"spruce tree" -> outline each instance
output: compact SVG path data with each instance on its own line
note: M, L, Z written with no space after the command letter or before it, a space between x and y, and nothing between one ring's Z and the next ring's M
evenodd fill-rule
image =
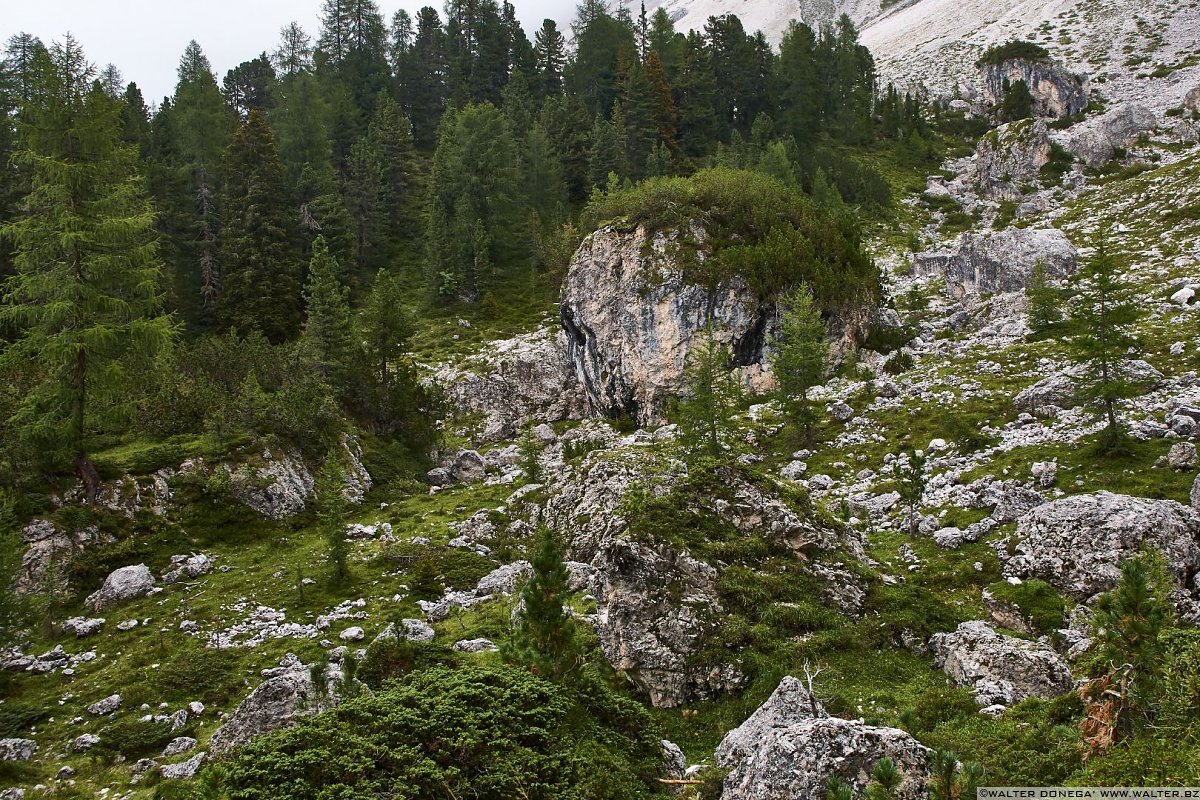
M92 433L110 433L126 420L131 404L132 375L145 368L170 341L173 323L161 313L159 290L162 268L153 227L155 215L137 168L137 149L121 141L121 106L93 83L94 71L72 37L35 56L39 63L35 100L24 105L16 162L31 172L31 191L23 201L23 215L0 226L0 235L14 246L14 275L5 283L0 325L15 336L0 358L33 380L10 422L18 433L56 463L70 461L84 485L87 500L94 503L99 477L89 455Z
M896 472L898 483L898 492L907 514L909 536L915 536L919 526L919 513L928 479L927 470L927 457L922 451L913 449L908 451L905 458L897 463Z
M1116 453L1124 448L1126 435L1118 411L1121 402L1140 395L1140 387L1129 377L1125 361L1129 352L1141 346L1133 328L1144 315L1144 307L1133 285L1120 275L1118 259L1110 252L1106 232L1100 232L1095 239L1094 252L1080 267L1076 300L1071 306L1068 325L1072 335L1066 340L1067 351L1072 359L1085 368L1077 394L1079 399L1097 409L1106 422L1097 444L1101 453Z
M1050 281L1044 259L1039 259L1035 264L1025 291L1028 304L1028 315L1029 327L1034 335L1045 335L1050 333L1063 321L1063 308L1066 299L1065 293Z
M319 235L313 243L313 254L309 264L309 273L304 295L307 315L303 332L305 342L324 375L335 385L340 386L344 372L348 366L353 336L351 312L349 302L349 290L339 280L340 269L336 260L329 251L325 238Z
M534 83L535 93L541 98L560 95L563 88L563 75L567 60L565 39L553 19L545 19L541 27L535 34L535 53L536 79Z
M784 406L790 409L795 420L802 426L806 436L810 436L813 417L809 396L810 390L821 383L830 349L825 341L826 328L809 286L801 284L782 299L783 311L781 315L776 357L773 364L774 372Z
M299 331L301 320L300 258L294 248L283 180L283 167L278 157L271 131L260 114L254 110L237 132L225 155L224 168L226 188L226 224L221 243L224 274L219 297L219 308L225 325L244 333L257 328L272 342L279 343L294 337Z
M349 562L349 550L343 518L345 513L344 478L342 469L336 457L330 456L318 474L315 485L317 525L326 542L326 556L333 582L337 584L343 583L350 577Z
M732 444L730 433L733 425L733 418L743 399L743 388L731 371L732 355L729 347L718 341L713 330L709 329L701 340L691 348L688 354L684 375L686 394L678 403L678 419L685 448L694 455L703 455L713 459L720 458Z
M562 604L569 591L569 572L564 562L564 551L553 531L546 526L538 530L534 543L534 553L531 559L532 574L521 593L522 608L513 636L505 645L505 656L511 662L524 665L537 675L556 681L562 681L579 663L578 647L575 641L575 624Z

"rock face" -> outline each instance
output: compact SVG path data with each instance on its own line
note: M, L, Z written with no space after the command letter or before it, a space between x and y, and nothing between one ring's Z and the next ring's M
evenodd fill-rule
M646 426L659 421L663 400L681 392L688 353L711 323L718 341L733 348L735 366L746 368L747 381L761 384L766 380L763 347L775 311L761 304L743 279L724 280L711 295L703 286L686 283L676 258L670 254L680 234L649 233L643 225L631 232L608 226L589 236L571 261L564 286L560 316L568 337L569 356L592 410L610 416L625 414ZM703 240L704 232L695 228L691 237Z
M37 751L38 745L34 740L17 738L0 739L0 761L8 761L25 762L30 760Z
M716 590L717 571L712 567L672 548L621 541L613 544L598 560L593 590L598 605L597 626L602 648L611 664L648 695L653 707L676 707L690 700L710 697L739 687L743 676L734 664L695 665L692 658L718 622L721 609Z
M1169 567L1182 586L1191 588L1194 576L1200 571L1200 519L1192 509L1172 501L1153 500L1101 492L1094 494L1073 496L1040 506L1020 520L1014 538L1016 543L1011 552L1003 546L996 551L1004 563L1004 575L1024 578L1040 578L1061 591L1081 600L1114 588L1120 576L1120 562L1148 546L1163 552Z
M1021 80L1025 83L1034 101L1034 111L1037 116L1056 118L1072 116L1084 110L1088 106L1089 82L1086 76L1074 74L1062 64L1045 61L1014 58L998 64L981 65L980 74L984 98L991 106L998 106L1006 95L1006 83L1010 86Z
M247 465L235 470L228 467L234 496L263 516L275 520L281 520L303 512L308 498L313 492L315 481L312 474L298 453L271 454L264 453L264 464L258 467Z
M1011 705L1028 697L1053 698L1070 691L1073 685L1071 671L1065 660L1048 645L999 634L984 621L970 621L960 624L955 632L934 635L930 641L935 666L941 667L956 685L972 689L980 706Z
M23 556L15 587L16 593L24 595L41 593L47 590L46 582L53 576L57 584L53 589L63 595L70 590L65 577L64 565L66 560L112 538L92 526L70 533L60 530L50 520L35 520L22 529L21 542L29 546Z
M1140 136L1155 129L1158 122L1154 112L1144 106L1128 103L1109 111L1097 120L1091 121L1072 133L1065 143L1066 148L1091 168L1099 168L1112 160L1118 148L1127 148Z
M313 684L309 669L290 653L280 668L266 671L270 674L237 708L226 723L214 733L210 742L210 750L213 756L223 755L259 736L291 725L302 716L313 714L337 704L337 697L330 689L325 696L319 696ZM328 677L330 687L334 686L337 676L332 674Z
M928 277L945 277L950 294L960 299L968 294L1016 292L1025 288L1038 261L1045 262L1048 278L1060 279L1074 272L1077 265L1077 253L1064 233L1056 229L1031 229L1009 228L994 232L968 232L961 235L956 251L923 253L914 256L914 268L918 274Z
M155 578L145 563L120 568L109 574L101 588L87 598L85 602L88 607L97 611L105 609L122 602L146 595L154 588Z
M789 800L793 798L824 798L829 779L836 777L852 785L857 796L865 790L875 765L884 757L892 759L903 778L895 796L908 800L923 797L930 770L929 751L901 729L871 727L861 722L828 717L825 711L796 678L786 677L768 700L743 724L726 735L716 750L716 765L729 771L724 780L721 800Z
M1045 121L1039 119L1019 121L1000 126L982 137L977 147L970 181L980 193L992 199L1019 199L1022 193L1018 184L1034 181L1039 177L1039 170L1050 160L1051 144Z
M436 381L459 414L479 413L484 415L483 441L497 441L514 437L525 420L532 417L550 422L581 418L586 414L587 404L568 353L567 336L561 329L545 329L505 340L493 342L465 364L457 366L442 365L437 371Z

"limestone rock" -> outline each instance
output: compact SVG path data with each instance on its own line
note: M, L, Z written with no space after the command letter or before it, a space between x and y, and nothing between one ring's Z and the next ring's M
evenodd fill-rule
M339 634L339 638L343 641L350 642L362 641L365 637L365 632L362 627L354 626L344 630Z
M471 653L488 652L493 652L499 649L492 641L485 638L477 638L469 640L462 640L454 643L452 649L459 652Z
M173 556L171 560L171 568L162 575L163 584L171 585L183 579L200 577L210 572L216 566L213 558L205 554L186 555Z
M735 665L695 666L692 658L719 624L720 605L716 588L717 572L713 567L663 545L655 547L631 541L615 542L593 562L597 568L592 590L597 602L597 627L602 650L610 663L647 694L654 707L676 707L690 701L710 697L740 686L743 677Z
M22 595L44 594L50 587L45 584L52 576L55 581L54 591L61 595L68 594L72 588L66 580L66 563L68 559L79 556L95 546L112 541L112 537L101 533L97 527L92 526L70 533L59 529L50 520L35 520L22 529L21 542L29 546L22 558L15 586L16 593Z
M214 733L210 742L210 750L214 757L223 755L261 735L292 725L302 716L313 714L337 704L338 698L332 691L336 676L331 674L326 696L319 696L313 684L309 669L293 656L285 661L279 672L268 677L240 704L223 726Z
M1087 108L1090 85L1086 76L1073 73L1065 65L1056 62L1013 58L998 64L986 64L981 66L980 71L984 99L990 106L999 106L1005 97L1005 84L1011 85L1021 81L1025 83L1034 101L1034 113L1040 117L1059 118L1073 116Z
M1157 124L1157 119L1153 111L1141 105L1126 103L1112 109L1096 120L1091 121L1075 130L1066 142L1066 148L1078 157L1089 167L1098 168L1112 160L1118 148L1128 148L1140 135L1153 131Z
M296 451L279 454L264 453L263 465L257 466L247 464L235 469L226 464L222 467L229 472L233 495L238 499L266 518L279 521L304 512L308 498L313 492L315 479L304 461Z
M38 749L37 742L31 739L15 738L0 739L0 761L19 762L29 761L36 753Z
M974 160L968 177L975 189L990 199L1018 199L1022 194L1019 184L1029 183L1038 179L1040 170L1050 159L1051 143L1045 122L1040 120L1023 120L1003 125L984 135L977 146Z
M1025 579L1040 578L1061 591L1081 600L1114 588L1120 576L1120 562L1151 546L1164 554L1169 567L1182 585L1200 569L1200 519L1194 510L1175 501L1153 500L1101 492L1061 499L1038 507L1020 520L1011 545L997 547L997 553L1004 564L1004 575Z
M65 621L61 626L64 634L71 635L81 638L95 634L102 628L105 622L105 618L88 618L74 617Z
M582 418L586 414L587 406L573 365L569 357L566 333L560 329L544 329L505 340L489 343L462 366L441 365L437 370L436 379L455 411L461 415L476 413L484 416L483 441L497 441L514 437L527 418L556 421Z
M660 421L663 402L684 390L684 367L691 349L703 339L702 333L711 325L720 344L731 346L736 367L745 368L744 379L764 389L769 384L763 350L775 312L773 306L762 303L744 280L737 278L721 282L712 293L700 285L686 283L681 266L671 252L682 235L678 232L651 234L643 225L630 232L611 225L588 236L570 263L564 285L561 316L568 338L568 353L592 410L610 416L625 414L646 426ZM705 232L694 226L687 236L703 242Z
M155 580L148 567L144 563L120 568L109 574L101 588L86 599L85 604L90 608L97 611L105 609L122 602L146 595L154 588Z
M1171 469L1182 472L1195 469L1197 462L1197 446L1190 442L1176 442L1171 448L1168 454L1168 463Z
M94 716L101 716L110 714L114 712L121 706L122 698L120 694L113 694L87 707L87 711Z
M526 561L519 561L498 568L482 578L476 585L475 592L478 596L510 595L515 594L518 584L532 573L532 565Z
M82 734L74 739L70 746L71 751L77 753L82 753L91 749L100 743L100 736L93 734Z
M170 742L162 752L162 756L167 757L176 756L194 749L198 743L196 739L189 737L177 737Z
M956 686L972 689L980 706L1011 705L1028 697L1053 698L1070 691L1073 685L1071 671L1065 660L1048 645L999 634L984 621L968 621L960 624L955 632L934 635L930 640L935 666L942 668Z
M197 773L206 759L206 753L202 752L185 761L177 764L163 765L160 770L162 778L166 780L180 780L193 778Z
M486 463L479 453L473 450L460 450L454 457L449 466L450 474L456 482L463 484L477 483L483 480L486 474Z
M726 735L716 750L717 765L728 771L723 783L722 800L790 800L794 798L824 798L829 779L836 777L852 785L856 796L861 794L870 781L870 774L880 759L890 757L903 777L896 796L908 800L924 797L930 770L929 751L901 729L871 727L862 722L828 717L819 703L809 695L799 680L788 676L762 706L743 724Z
M1190 494L1190 499L1192 507L1195 511L1200 512L1200 476L1199 474L1193 484Z
M950 295L960 299L967 295L1023 291L1038 261L1045 262L1048 278L1059 279L1074 273L1077 265L1077 253L1064 233L1056 229L1008 228L1000 231L968 232L961 236L954 251L921 253L914 256L914 269L918 275L926 277L945 277Z
M1075 405L1075 398L1080 382L1086 371L1083 365L1073 365L1061 371L1040 380L1032 386L1021 391L1014 398L1014 406L1020 410L1030 411L1037 414L1039 410L1049 407L1071 407ZM1163 380L1163 374L1143 360L1131 360L1123 363L1122 370L1127 379L1149 390L1161 384Z

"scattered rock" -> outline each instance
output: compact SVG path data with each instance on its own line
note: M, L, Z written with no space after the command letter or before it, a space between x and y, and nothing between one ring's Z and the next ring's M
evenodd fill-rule
M485 638L475 638L477 639L463 640L454 643L452 649L459 652L470 653L489 652L493 652L499 649L492 641Z
M162 752L162 757L172 757L189 751L195 748L198 743L196 739L189 737L177 737L170 742Z
M101 610L125 601L146 595L155 587L155 578L144 563L120 568L109 574L101 588L86 599L85 604L93 610Z
M210 572L215 566L214 560L206 554L194 554L186 556L182 555L173 556L171 560L171 568L162 575L163 584L171 585L185 578L194 578L202 576Z
M126 632L139 626L139 621L135 619L129 619L117 624L117 629L122 632Z
M1197 465L1197 446L1190 442L1179 442L1172 445L1168 455L1168 463L1171 469L1182 472L1194 470Z
M984 621L968 621L960 624L955 632L934 635L930 640L935 666L942 668L956 686L971 688L980 706L1011 705L1028 697L1053 698L1070 691L1073 685L1071 671L1065 660L1048 645L999 634Z
M73 752L80 753L86 752L96 746L100 743L100 736L93 734L82 734L74 739L69 747Z
M839 401L829 406L829 412L834 419L841 423L846 423L853 419L855 415L853 408L847 404Z
M1039 506L1021 519L1011 542L996 548L1006 576L1042 579L1061 591L1082 600L1114 587L1119 579L1121 562L1148 546L1161 551L1174 575L1184 584L1200 569L1200 520L1192 509L1174 501L1154 500L1101 492L1069 497Z
M114 712L121 706L122 698L120 694L113 694L87 707L87 711L94 716L101 716L110 714Z
M202 752L185 761L177 764L163 765L160 770L162 778L166 780L181 780L193 778L197 773L203 764L206 758L206 753Z
M17 762L27 762L37 753L38 748L37 742L31 739L15 738L0 739L0 761Z
M1043 261L1049 278L1060 279L1073 273L1077 265L1077 253L1064 233L1056 229L1008 228L1003 230L982 232L970 231L961 235L955 251L922 253L914 256L914 271L923 277L945 277L950 295L959 299L969 294L976 295L985 293L1018 292L1025 289L1037 263Z
M454 481L461 484L479 483L486 477L486 463L479 453L473 450L462 450L457 453L449 467L450 474Z
M80 639L94 634L102 628L105 622L105 618L88 618L74 617L65 621L62 625L62 630L65 635L73 635Z
M864 792L876 763L887 756L903 776L895 797L911 800L924 797L930 769L929 751L901 729L871 727L860 721L831 718L796 678L786 677L772 695L746 722L726 735L715 752L718 766L729 771L723 782L722 800L780 800L784 798L824 798L828 782L835 777L850 784L857 796Z
M1027 119L1000 126L984 135L979 141L971 169L966 177L983 196L998 200L1018 200L1022 194L1018 184L1033 182L1039 178L1039 171L1051 158L1051 143L1045 121Z
M305 510L308 498L314 490L315 480L307 465L297 452L286 452L281 455L264 453L264 463L258 466L247 464L235 469L226 464L222 466L230 475L232 492L235 497L266 518L278 521L300 514Z
M1112 160L1118 148L1127 148L1140 136L1154 130L1157 124L1157 119L1153 111L1139 104L1125 103L1107 112L1098 119L1093 120L1073 131L1065 146L1089 167L1100 168Z
M343 630L339 636L342 641L352 642L357 641L362 641L365 637L365 630L361 627L355 626Z
M214 756L221 756L261 735L292 725L298 718L337 705L338 699L333 690L340 675L332 671L328 673L327 689L325 695L318 695L311 679L310 669L301 663L292 653L281 663L281 667L256 688L238 707L223 726L214 733L210 742L210 750Z
M1081 379L1085 375L1086 367L1078 365L1072 366L1040 380L1032 386L1021 391L1014 398L1014 405L1018 410L1029 411L1036 415L1043 409L1049 407L1069 407L1074 406ZM1123 363L1121 369L1125 378L1131 382L1140 385L1148 391L1162 384L1164 376L1150 364L1141 360L1131 360Z

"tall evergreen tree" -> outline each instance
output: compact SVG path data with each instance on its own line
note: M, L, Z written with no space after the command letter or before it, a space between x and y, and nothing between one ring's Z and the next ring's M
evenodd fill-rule
M567 59L565 38L558 29L554 19L545 19L541 28L535 33L535 74L534 89L537 96L541 98L559 95L563 89L563 76Z
M224 270L217 302L224 324L244 333L257 328L272 342L279 343L294 337L299 331L301 320L301 296L299 256L294 248L283 180L283 166L279 159L272 134L265 120L254 110L239 128L227 150L224 161L226 224L221 242Z
M284 77L305 71L310 71L313 67L313 46L311 38L297 22L292 22L281 29L280 42L270 59L279 77Z
M431 149L436 143L439 129L447 100L448 62L446 35L436 10L427 6L422 8L418 15L416 36L413 47L413 60L419 67L413 77L407 106L408 114L413 126L413 137L417 147L423 150Z
M314 241L305 291L306 313L303 336L306 345L325 377L333 386L341 386L345 371L349 366L353 335L353 327L348 288L341 282L339 265L329 250L324 237L318 236Z
M687 394L679 403L678 412L684 446L694 455L703 455L713 459L720 458L733 443L732 430L733 418L743 398L743 388L731 371L732 359L730 348L717 340L713 330L709 329L702 340L689 350L684 376Z
M777 352L773 365L773 370L785 407L791 409L796 420L804 429L806 436L810 435L813 418L809 394L814 387L820 384L825 371L829 349L825 340L826 328L809 286L800 285L783 298Z
M242 63L227 72L223 84L226 100L240 118L244 118L253 109L264 113L274 105L273 93L276 81L276 73L268 55L264 52L259 57Z
M19 435L32 443L53 462L70 462L83 483L89 503L95 500L99 477L89 455L92 433L112 431L124 421L131 404L131 369L144 369L169 342L173 325L161 312L159 289L162 268L153 231L154 213L138 170L136 148L121 141L121 106L93 82L95 72L71 36L36 55L38 80L32 100L23 110L17 160L32 172L32 190L23 202L23 215L0 226L0 234L15 246L15 275L6 282L0 324L17 336L0 357L30 377L30 385L10 422Z
M1068 323L1073 334L1066 342L1069 355L1086 369L1078 395L1080 400L1098 409L1106 424L1098 443L1100 451L1110 453L1120 451L1125 444L1125 432L1119 416L1120 402L1140 395L1140 387L1129 376L1126 364L1127 354L1141 345L1133 327L1144 315L1144 307L1133 285L1122 277L1117 259L1109 250L1107 231L1096 235L1093 254L1080 266L1076 302L1072 304Z
M564 562L564 549L551 529L543 526L536 535L531 559L532 575L521 591L522 608L512 637L505 645L504 654L509 661L526 666L537 675L552 680L561 680L579 664L578 647L575 642L575 625L563 603L569 591L569 571Z

